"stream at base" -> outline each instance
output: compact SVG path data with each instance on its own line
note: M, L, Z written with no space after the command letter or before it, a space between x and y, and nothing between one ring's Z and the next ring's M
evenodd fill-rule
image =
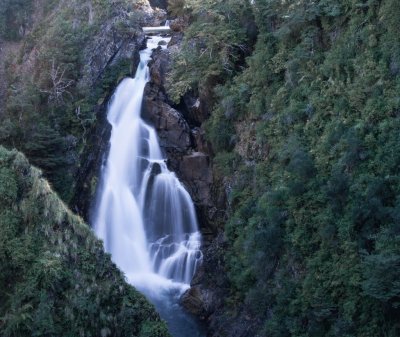
M155 36L148 39L146 48L140 52L140 62L135 77L123 80L117 88L109 106L107 118L112 127L109 152L108 157L102 169L92 224L96 235L103 240L106 251L111 254L113 262L125 273L127 280L148 298L156 307L161 316L168 324L172 337L204 337L205 333L199 322L184 311L179 304L179 298L188 288L196 269L202 263L201 240L194 206L189 194L173 172L169 171L154 129L141 118L141 110L144 88L149 79L149 70L148 65L153 50L159 46L165 47L170 38Z
M206 327L196 318L184 311L182 307L179 304L179 300L182 294L179 284L175 289L172 284L170 287L154 292L151 287L143 288L137 288L140 292L144 294L150 302L154 304L159 314L167 323L170 334L174 337L206 337Z

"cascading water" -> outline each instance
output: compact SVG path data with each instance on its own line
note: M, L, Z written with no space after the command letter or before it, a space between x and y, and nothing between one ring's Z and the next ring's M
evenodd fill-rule
M201 240L194 207L191 198L174 173L169 171L158 142L155 130L140 118L144 87L149 79L149 69L147 65L151 57L152 52L161 42L166 43L168 39L156 36L149 39L147 48L140 52L140 62L135 77L123 80L116 90L110 105L107 118L112 126L109 156L103 169L93 225L97 236L103 240L107 252L111 253L112 259L126 275L128 281L147 296L155 304L170 326L171 333L175 336L199 336L198 332L193 332L193 322L173 324L177 320L190 321L177 304L177 299L187 289L195 271L202 258L200 248Z

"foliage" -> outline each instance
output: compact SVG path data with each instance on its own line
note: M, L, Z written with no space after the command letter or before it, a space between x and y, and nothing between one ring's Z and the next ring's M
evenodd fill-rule
M176 55L173 68L169 78L169 94L176 102L187 90L200 91L206 91L208 86L217 84L228 78L238 71L237 66L248 52L249 28L244 18L251 14L249 3L237 0L199 2L194 0L185 0L183 8L188 11L193 18L191 26L187 29L182 52Z
M184 16L188 11L187 5L185 0L168 0L168 12L173 16Z
M229 196L231 211L225 230L230 242L226 265L232 293L224 308L224 312L237 312L241 307L256 326L250 335L285 336L398 336L400 332L399 244L400 156L399 128L400 46L396 13L400 13L400 4L397 0L367 1L283 1L257 0L251 5L258 30L257 42L251 55L246 61L247 67L228 76L224 74L222 57L202 57L195 48L198 38L191 30L204 34L198 23L219 13L208 14L221 4L217 1L209 1L195 17L187 35L182 54L177 57L172 77L177 84L172 93L178 97L187 90L200 87L205 80L216 74L219 83L214 92L217 101L207 125L208 133L216 151L216 169L227 163L236 165L230 175L233 188ZM225 41L222 36L243 36L230 33L230 26L218 25L216 41ZM264 148L264 152L249 159L240 149L244 146ZM237 131L251 120L256 137L249 139ZM212 39L205 39L203 50L214 47ZM253 17L240 11L238 22ZM192 45L192 53L185 45Z
M0 39L2 38L8 40L17 40L22 38L27 30L28 30L32 20L31 15L33 8L33 0L3 0L0 4Z
M42 5L42 15L35 11L35 15L40 17L40 22L34 25L23 40L19 58L9 61L7 74L9 87L5 111L0 117L0 143L10 148L16 148L26 154L31 162L41 168L61 197L67 202L71 199L74 188L76 171L79 166L79 156L85 150L86 142L89 132L96 122L96 112L111 94L121 77L131 74L131 61L124 59L112 62L100 72L95 83L82 79L92 65L88 64L88 54L103 51L89 50L91 41L101 34L105 25L111 25L115 36L121 36L126 39L131 38L136 32L143 15L139 7L139 1L117 0L119 1L99 0L88 2L83 0L65 1L54 0ZM15 9L15 16L23 10L19 7ZM8 5L17 6L18 1ZM10 29L10 23L6 23L6 28ZM121 11L125 15L121 20ZM22 1L26 6L29 1Z
M162 337L169 336L165 324L161 322L153 307L142 296L126 283L122 274L111 261L110 256L104 252L102 245L82 220L72 214L58 198L41 175L40 171L31 167L23 155L15 151L10 152L0 146L0 299L0 335L5 336L154 336Z

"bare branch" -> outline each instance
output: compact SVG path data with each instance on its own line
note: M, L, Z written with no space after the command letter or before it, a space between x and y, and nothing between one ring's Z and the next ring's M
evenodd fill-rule
M61 67L55 65L55 61L53 58L50 73L51 84L51 88L41 90L41 92L49 94L49 101L53 101L57 103L61 103L64 102L64 95L67 94L71 96L73 95L67 90L75 82L72 80L64 79L65 75L66 69L61 69Z

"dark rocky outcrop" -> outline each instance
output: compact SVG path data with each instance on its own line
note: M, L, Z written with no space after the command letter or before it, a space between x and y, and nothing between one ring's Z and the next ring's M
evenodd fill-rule
M153 83L146 86L143 107L143 115L144 119L151 123L155 128L159 137L161 146L166 152L172 166L175 171L178 168L177 161L186 153L191 149L192 144L190 130L188 125L179 112L165 102L165 96L158 90L158 86Z
M189 125L183 117L181 113L171 106L165 92L165 83L166 75L170 63L169 52L158 48L153 55L153 60L149 63L151 79L145 88L142 114L144 119L154 126L157 131L158 136L160 140L160 145L166 153L168 160L168 164L173 171L178 171L180 162L183 156L192 150L192 145L191 131Z
M131 60L131 69L136 69L139 62L139 56L138 51L143 48L145 41L145 36L139 29L134 35L128 36L116 33L114 27L115 23L114 20L102 28L100 34L95 37L85 49L84 62L85 66L85 71L79 85L90 86L94 86L101 78L106 68L115 64L119 61L126 59Z
M208 204L211 199L210 190L210 186L212 183L212 173L210 169L210 160L209 156L201 152L194 152L190 154L183 157L179 168L182 178L190 186L192 181L194 184L191 189L197 197L197 201L201 204Z
M226 241L223 232L217 235L203 251L203 263L197 272L191 283L191 288L184 293L181 299L181 303L186 309L189 312L203 320L207 320L211 314L213 314L218 307L220 307L228 291L226 284L223 257L223 251L226 245Z
M108 102L112 94L111 92L93 109L96 116L96 122L89 132L85 146L85 150L82 155L81 165L76 176L77 181L74 196L72 203L74 211L83 216L86 220L90 220L90 210L95 194L96 189L103 160L108 152L109 142L111 131L111 126L107 120L107 112ZM116 38L106 33L97 39L103 41L105 53L101 54L100 50L93 50L89 52L87 62L91 65L81 82L86 82L85 86L89 85L93 86L101 82L101 78L106 68L119 61L127 59L131 60L131 73L127 73L126 76L133 75L139 61L139 52L145 41L144 34L139 34L130 39Z
M207 236L215 232L214 217L216 210L214 199L212 192L213 176L210 156L211 148L205 138L205 134L200 124L205 120L197 116L198 111L188 97L187 102L176 106L170 101L166 92L166 77L171 64L171 53L179 42L175 35L170 42L171 50L158 48L153 54L150 66L151 81L146 85L143 106L143 117L156 128L162 149L165 151L170 169L174 171L189 191L196 206L203 233ZM192 98L195 102L197 99Z
M149 0L150 5L154 8L167 9L168 5L168 1L166 0Z

